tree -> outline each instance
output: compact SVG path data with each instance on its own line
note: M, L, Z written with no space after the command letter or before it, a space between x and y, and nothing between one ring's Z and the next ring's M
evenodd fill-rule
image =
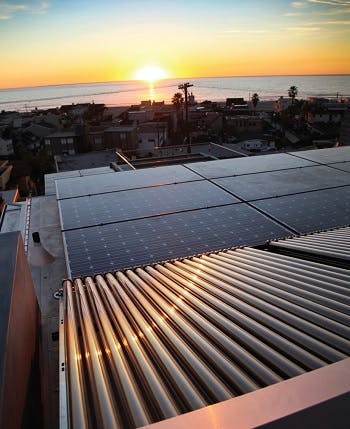
M252 99L251 100L254 107L254 110L256 110L256 107L259 101L260 101L259 97L257 93L255 93L252 95Z
M292 98L292 104L294 104L295 97L296 97L298 93L298 88L294 85L289 88L288 93L289 97Z
M172 99L172 102L175 107L177 112L178 112L183 105L184 103L184 99L182 93L178 92L176 93L175 93Z

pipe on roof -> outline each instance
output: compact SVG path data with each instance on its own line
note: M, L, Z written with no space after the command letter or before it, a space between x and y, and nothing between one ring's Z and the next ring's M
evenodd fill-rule
M131 270L70 281L64 283L65 310L63 339L66 359L66 385L70 428L135 428L209 405L289 378L343 359L350 354L349 325L349 271L255 249L239 249L180 261Z

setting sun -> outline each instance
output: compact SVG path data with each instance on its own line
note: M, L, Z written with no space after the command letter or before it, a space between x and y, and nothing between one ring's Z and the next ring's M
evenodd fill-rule
M158 80L163 79L167 77L166 72L161 68L153 66L146 66L141 69L135 73L135 79L137 80L141 80L149 82L154 82Z

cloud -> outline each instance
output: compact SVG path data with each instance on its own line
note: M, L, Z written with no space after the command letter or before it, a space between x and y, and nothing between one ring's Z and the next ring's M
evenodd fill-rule
M45 13L49 7L49 3L44 1L39 1L35 0L19 2L11 2L0 0L0 20L8 20L14 18L18 13L22 13L41 14Z
M229 30L224 30L223 33L228 34L265 34L269 31L265 30L257 30L239 29L227 29Z
M350 25L350 20L331 20L329 21L318 21L310 23L308 24L311 25L340 25L344 26Z
M291 3L292 7L297 8L302 8L306 6L307 5L303 2L297 1L295 1Z
M311 3L321 4L333 6L350 6L350 0L307 0Z
M287 27L286 30L292 32L304 33L313 32L319 31L321 29L318 27Z
M350 7L348 8L333 8L328 10L324 12L319 12L319 15L325 16L342 15L350 14Z

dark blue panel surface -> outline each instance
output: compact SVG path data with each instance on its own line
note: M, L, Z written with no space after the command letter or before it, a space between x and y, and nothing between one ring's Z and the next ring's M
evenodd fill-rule
M186 166L195 172L206 178L215 178L233 176L263 172L294 168L316 165L313 162L292 156L288 154L274 154L272 155L267 155L247 157L229 159L203 162L187 164Z
M350 186L337 188L281 197L253 202L252 204L270 215L288 225L300 233L307 233L337 227L349 225L350 221Z
M130 171L90 176L79 177L72 179L64 179L57 181L56 185L57 189L57 195L58 199L68 198L112 192L145 187L154 186L198 180L201 180L201 177L183 166L179 165L153 168L134 171Z
M239 202L239 200L213 184L207 181L197 181L170 185L138 189L71 199L59 200L62 222L62 229L64 230L108 223L128 220L162 214L176 212Z
M246 201L280 196L346 185L350 185L350 174L327 166L314 166L316 167L299 168L247 175L217 179L212 181Z
M241 203L227 206L199 210L125 222L64 232L64 237L67 249L68 260L72 276L81 276L118 269L147 264L232 247L262 244L269 240L292 235L288 231L245 204Z

